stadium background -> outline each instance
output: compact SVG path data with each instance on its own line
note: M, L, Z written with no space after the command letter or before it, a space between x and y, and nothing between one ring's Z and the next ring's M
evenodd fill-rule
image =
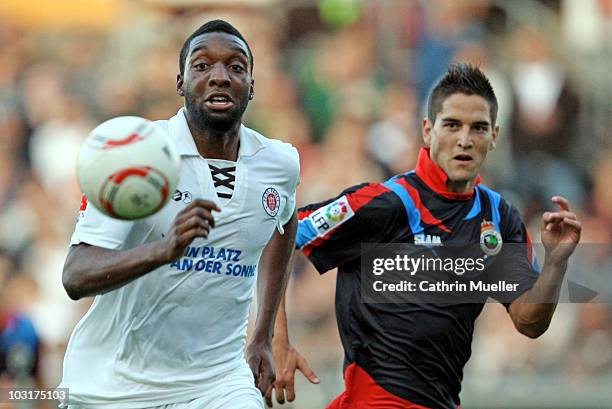
M132 113L156 120L172 116L182 103L175 92L178 52L187 34L211 17L227 18L243 32L254 52L256 97L247 111L246 124L267 135L293 143L301 152L302 176L298 200L302 204L328 197L356 182L385 180L390 174L408 171L414 164L420 141L420 121L425 94L450 61L457 59L479 63L491 77L500 101L500 141L483 174L486 184L497 189L520 208L538 242L538 220L552 192L568 195L584 224L583 243L601 243L594 258L579 260L582 271L600 270L610 284L612 215L612 151L610 135L612 120L612 0L459 0L318 0L215 0L58 0L41 2L32 0L3 0L0 4L0 275L9 278L0 289L0 307L16 309L30 315L42 342L38 386L54 387L60 379L62 358L71 329L88 308L90 301L70 302L61 285L61 270L80 201L73 163L82 140L96 124L110 117ZM612 310L609 304L560 304L549 332L534 341L517 334L501 305L489 304L477 322L472 358L465 372L463 408L569 408L612 407ZM334 272L321 276L299 255L291 280L288 305L292 340L323 380L319 386L308 385L298 376L297 401L287 407L299 409L321 408L343 389L341 374L342 355L333 312Z

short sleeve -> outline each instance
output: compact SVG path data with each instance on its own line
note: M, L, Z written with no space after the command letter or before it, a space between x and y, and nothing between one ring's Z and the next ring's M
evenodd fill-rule
M134 225L134 222L115 219L105 215L97 209L83 197L75 229L70 241L71 245L83 243L114 250L117 250L122 248L126 238Z
M366 183L349 188L336 197L319 203L308 205L298 210L299 221L296 245L310 260L320 273L324 272L352 261L361 256L361 243L380 243L396 241L408 228L407 216L400 198L388 188L379 183Z
M297 149L291 146L290 150L291 162L287 169L289 173L288 181L285 188L286 194L286 199L278 219L277 228L282 235L283 232L283 226L289 222L295 211L296 205L296 195L297 187L300 182L300 172L299 155Z

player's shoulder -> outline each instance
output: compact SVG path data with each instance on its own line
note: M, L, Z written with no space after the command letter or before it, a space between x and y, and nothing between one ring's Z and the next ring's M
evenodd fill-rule
M162 119L160 120L153 120L152 122L156 125L166 129L168 128L168 124L170 120L171 119Z
M418 182L419 178L416 175L416 170L411 170L404 173L394 175L383 183L385 186L389 187L394 184L398 184L405 187L409 185L413 188L417 190L421 189L421 188Z
M168 128L169 120L167 119L163 119L165 120L154 120L153 123L157 126L164 130L166 132L168 132Z
M170 134L169 125L170 120L169 122L168 118L163 120L156 120L152 121L154 125L160 129L162 129L167 141L171 143L176 147L178 143Z
M349 187L342 192L342 195L349 198L349 202L354 209L359 208L366 212L373 209L381 209L391 214L395 209L404 213L404 205L400 194L385 182L365 182L360 184Z
M491 188L480 183L477 187L482 195L486 195L493 211L498 213L503 224L507 226L520 225L523 223L519 210L507 199L502 196L502 194Z
M243 130L247 133L248 137L253 139L259 142L263 146L274 154L279 154L296 160L297 150L292 144L280 140L267 137L255 130L254 129L243 126Z
M269 161L273 164L276 164L280 167L286 169L293 169L299 172L299 154L297 150L292 144L279 140L267 137L256 131L243 125L243 130L251 143L265 149L258 149L257 152L258 159Z
M394 202L400 202L406 206L407 197L410 196L409 190L419 190L421 186L417 182L416 174L414 170L396 175L383 182L374 184L378 190L390 191L392 195L386 195L387 200Z
M486 195L492 207L499 209L501 211L508 211L514 208L511 202L504 198L501 193L483 184L478 184L477 188L480 194Z

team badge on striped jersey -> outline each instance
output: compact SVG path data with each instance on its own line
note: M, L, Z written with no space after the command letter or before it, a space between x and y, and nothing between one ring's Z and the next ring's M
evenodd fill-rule
M355 214L348 201L347 196L341 196L340 198L317 210L310 215L309 218L317 231L317 235L321 237L348 220Z
M502 245L502 238L500 232L497 231L493 223L485 220L481 224L481 233L480 238L481 248L485 254L492 256L498 254L501 249Z
M262 199L262 203L265 210L268 215L275 217L279 211L280 205L280 196L277 190L269 186L264 192Z

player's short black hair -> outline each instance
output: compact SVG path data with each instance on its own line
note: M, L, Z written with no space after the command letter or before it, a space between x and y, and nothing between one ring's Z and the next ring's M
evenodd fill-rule
M240 32L235 27L225 20L216 19L209 21L201 26L190 35L185 41L181 49L179 56L179 64L180 74L183 75L185 66L185 62L189 49L189 45L194 38L206 33L215 32L223 32L234 36L242 40L246 45L248 52L248 57L251 74L253 69L253 54L247 42Z
M431 122L435 122L435 118L438 112L441 112L444 100L453 94L457 93L461 93L469 95L477 95L483 97L489 104L491 120L493 126L495 124L498 110L498 102L489 80L485 75L478 67L468 63L457 63L450 65L446 74L440 79L431 92L428 101L428 116Z

